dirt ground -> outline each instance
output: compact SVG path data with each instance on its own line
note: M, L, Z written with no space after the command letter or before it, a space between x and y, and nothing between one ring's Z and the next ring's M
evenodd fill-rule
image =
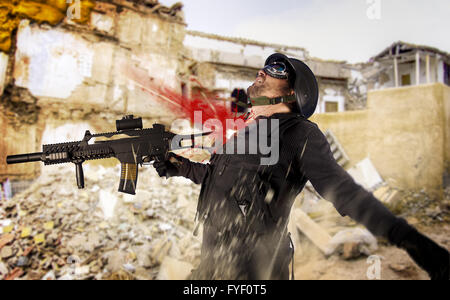
M369 280L367 274L369 269L373 264L367 257L363 257L353 260L347 261L337 256L333 256L327 259L322 255L320 251L311 244L308 244L300 249L297 249L295 257L295 267L294 271L296 280ZM380 280L428 280L429 278L426 272L416 265L406 252L395 247L379 243L379 249L373 254L381 257ZM450 250L450 224L434 224L436 225L426 227L420 226L417 227L420 231L440 244Z

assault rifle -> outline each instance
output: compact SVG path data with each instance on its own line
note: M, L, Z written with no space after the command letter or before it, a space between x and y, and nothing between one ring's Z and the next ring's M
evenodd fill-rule
M76 166L76 176L78 188L83 190L84 186L84 175L82 165L85 161L105 159L115 157L120 161L121 165L119 192L135 195L138 177L138 166L148 165L155 161L162 161L167 158L169 151L184 149L191 149L196 148L195 142L195 138L209 135L210 133L197 134L193 135L179 135L166 131L164 125L158 124L154 124L152 129L143 129L142 118L136 118L132 115L116 121L116 126L117 132L94 134L87 130L82 141L47 145L43 145L43 152L9 156L7 158L7 164L16 164L41 161L46 165L51 165L67 163L74 163ZM125 138L103 141L96 141L92 144L87 143L92 139L100 137L107 138L111 138L119 135L124 135L129 137ZM192 142L190 146L182 146L182 142L188 141Z

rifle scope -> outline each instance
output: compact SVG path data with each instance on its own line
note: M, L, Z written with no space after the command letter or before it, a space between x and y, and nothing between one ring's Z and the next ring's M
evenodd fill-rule
M117 131L133 130L138 129L143 129L143 125L142 118L134 118L134 116L132 115L130 115L125 117L121 120L117 120L116 123L116 127Z

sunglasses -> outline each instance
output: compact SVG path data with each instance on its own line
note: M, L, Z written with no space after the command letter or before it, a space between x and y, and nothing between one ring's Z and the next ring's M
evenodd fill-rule
M279 79L288 79L288 72L286 64L282 62L275 62L270 64L269 64L264 67L263 70L266 74L274 78Z

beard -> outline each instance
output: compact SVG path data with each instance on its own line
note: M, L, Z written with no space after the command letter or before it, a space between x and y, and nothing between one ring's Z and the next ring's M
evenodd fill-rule
M256 98L264 96L268 94L273 94L281 96L285 96L290 94L291 90L287 81L285 84L281 84L278 82L273 82L273 80L268 80L264 77L258 76L253 84L247 89L247 93L248 97L252 98Z
M266 91L267 87L263 84L264 85L258 85L254 84L248 88L247 91L247 95L251 98L255 98L259 97Z

